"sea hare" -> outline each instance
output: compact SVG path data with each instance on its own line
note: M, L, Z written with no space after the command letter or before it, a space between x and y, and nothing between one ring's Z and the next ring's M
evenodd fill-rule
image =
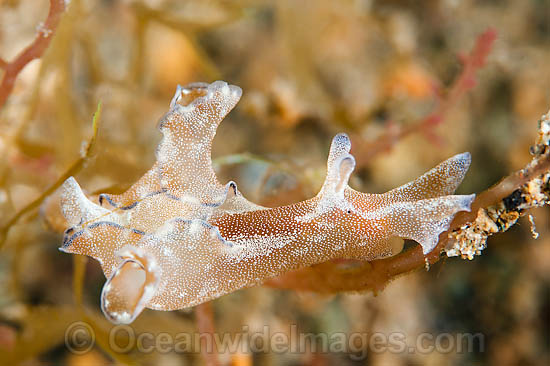
M246 200L232 181L222 186L217 179L211 163L211 147L218 125L239 101L242 92L239 87L218 81L211 84L194 84L178 88L159 127L163 137L157 151L157 161L149 171L127 191L120 195L99 195L97 204L89 200L72 177L63 184L61 201L62 211L70 226L66 231L61 251L90 256L99 261L107 278L101 294L101 307L107 318L115 323L130 323L146 308L158 310L174 310L193 306L242 288L259 284L268 279L286 272L337 258L370 260L391 255L393 238L405 238L418 241L426 255L436 246L439 234L447 229L454 215L460 211L468 210L475 195L452 195L462 180L470 164L470 154L464 153L450 158L412 182L383 194L360 193L348 187L348 180L355 166L355 158L350 154L351 144L347 134L337 134L332 141L328 158L326 180L319 193L311 199L290 205L273 208L262 207Z

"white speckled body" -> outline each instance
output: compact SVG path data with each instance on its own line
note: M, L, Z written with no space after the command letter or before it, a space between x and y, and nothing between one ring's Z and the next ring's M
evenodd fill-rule
M130 323L145 307L161 310L172 310L196 305L244 287L251 286L288 271L337 258L373 259L392 255L391 238L396 237L412 239L420 243L425 254L435 247L440 233L446 229L456 212L469 209L473 196L452 195L467 171L470 161L469 153L460 154L442 163L413 182L384 194L366 194L355 191L346 185L355 166L349 139L345 134L338 134L333 140L329 154L326 181L318 195L311 199L291 205L268 209L249 202L239 193L235 183L219 184L211 165L210 148L218 125L240 99L241 89L220 81L209 85L197 84L178 88L167 113L159 124L163 137L157 151L157 163L126 192L119 196L99 195L99 204L90 202L73 178L66 180L62 197L62 210L69 224L61 251L91 256L99 261L108 280L102 292L102 308L107 317L115 323Z

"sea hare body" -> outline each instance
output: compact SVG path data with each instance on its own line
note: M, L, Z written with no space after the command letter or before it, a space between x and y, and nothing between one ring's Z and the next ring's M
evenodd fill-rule
M412 182L384 194L369 194L357 192L348 186L348 180L355 166L349 138L344 134L337 134L332 142L328 159L326 180L318 195L306 201L275 208L265 208L247 201L239 192L235 183L219 184L211 165L211 144L219 124L241 98L241 88L220 81L209 84L195 84L178 88L167 113L159 123L163 138L157 150L157 163L123 195L99 195L98 205L87 198L72 177L63 184L62 211L70 226L65 233L62 251L90 256L99 261L108 280L103 288L101 303L105 315L114 323L130 323L143 309L172 310L193 306L242 288L255 285L285 272L337 258L350 258L368 260L391 255L393 238L407 238L419 242L426 254L436 246L439 234L447 228L457 211L469 210L474 195L452 195L462 180L470 164L470 155L466 153L454 156Z

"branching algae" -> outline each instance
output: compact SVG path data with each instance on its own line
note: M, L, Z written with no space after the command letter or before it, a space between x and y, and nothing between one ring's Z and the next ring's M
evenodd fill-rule
M171 102L169 111L159 123L163 138L157 150L157 163L123 195L99 195L97 204L89 200L72 177L64 183L61 202L62 211L70 226L65 232L62 251L90 256L99 261L108 280L102 290L101 307L108 319L115 323L131 323L143 309L172 310L193 306L245 287L253 286L282 273L336 258L370 260L391 255L394 238L405 238L418 241L426 254L436 246L439 234L447 229L454 215L460 211L468 210L475 195L452 195L462 180L470 164L470 155L464 152L442 163L414 181L384 194L370 194L357 192L348 186L348 180L355 166L355 158L350 154L351 144L346 134L339 134L334 137L329 152L326 180L317 196L305 201L283 207L265 208L250 202L242 196L233 181L223 185L218 182L211 163L211 145L219 123L234 107L243 93L239 87L219 81L209 84L195 84L178 88Z

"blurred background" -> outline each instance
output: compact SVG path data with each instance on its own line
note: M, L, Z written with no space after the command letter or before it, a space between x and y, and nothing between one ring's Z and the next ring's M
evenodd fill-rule
M530 160L528 149L537 134L537 119L550 108L550 3L544 0L508 1L480 0L381 1L369 0L250 1L71 0L44 57L29 64L20 74L10 97L0 111L0 227L52 185L80 156L92 133L92 116L101 100L103 110L94 154L75 177L88 192L122 192L151 167L160 134L155 126L167 109L178 84L222 79L243 88L243 99L219 127L212 154L221 183L233 179L247 198L264 206L280 206L316 195L324 179L329 143L334 134L345 131L353 137L355 155L361 162L352 177L351 187L364 192L383 192L407 182L454 154L470 150L474 162L459 193L481 192ZM312 350L292 354L250 351L219 355L223 365L446 365L548 365L550 361L550 211L545 208L532 211L540 238L534 241L525 217L508 232L490 239L486 250L472 261L454 258L396 280L380 293L320 295L258 287L232 293L212 302L217 332L237 333L246 325L251 329L287 332L293 323L302 333L405 333L410 343L421 333L483 333L484 347L470 352L376 352L367 344L362 345L360 360L347 350L325 353ZM107 345L110 324L102 317L98 299L105 279L98 263L58 252L62 237L47 215L56 205L54 196L11 226L0 253L0 358L25 365L202 364L198 352L112 352ZM359 151L389 132L418 123L444 101L463 68L461 62L475 45L478 36L491 26L498 36L484 66L479 69L473 88L446 110L442 120L427 133L413 133L363 160ZM47 0L0 0L0 58L10 61L40 33L50 5ZM157 312L146 310L132 326L139 332L196 332L193 311ZM85 319L97 335L91 351L78 355L67 350L64 337L68 324ZM85 271L80 295L76 268Z

